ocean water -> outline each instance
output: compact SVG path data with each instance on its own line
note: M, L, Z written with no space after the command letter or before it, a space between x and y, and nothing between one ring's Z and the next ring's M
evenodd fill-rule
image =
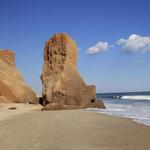
M145 125L150 126L150 92L127 92L125 93L102 93L97 94L97 98L103 100L104 104L105 102L106 109L88 109L88 111L94 111L94 112L107 114L112 116L128 118L132 118L133 120L137 122Z

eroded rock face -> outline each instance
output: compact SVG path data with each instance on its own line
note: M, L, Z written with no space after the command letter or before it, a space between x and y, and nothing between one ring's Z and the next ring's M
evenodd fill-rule
M15 55L13 51L9 50L0 50L0 102L11 102L24 103L28 102L33 103L37 103L38 101L36 95L31 88L26 85L25 84L20 73L16 68L15 63Z
M55 34L51 39L46 42L44 52L44 62L43 71L41 77L42 82L43 86L43 94L42 92L43 98L43 104L47 104L46 109L70 109L81 108L94 107L98 107L105 108L100 104L103 104L99 102L95 102L96 98L95 86L87 86L83 80L80 76L77 70L77 58L78 56L76 43L65 33L61 33L59 34Z

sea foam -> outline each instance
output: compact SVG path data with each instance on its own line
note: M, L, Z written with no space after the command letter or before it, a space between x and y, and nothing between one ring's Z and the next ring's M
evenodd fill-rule
M135 96L131 96L132 99L134 99L134 100L128 99L131 98L126 96L125 99L121 99L107 98L108 99L104 98L102 99L106 107L106 109L89 109L85 111L93 111L97 113L102 113L107 114L113 116L126 118L130 118L137 122L145 125L150 126L150 100L145 100L140 98L145 98L145 97L138 96L136 97ZM147 98L148 98L147 96L146 97ZM134 98L138 98L136 99Z
M125 99L138 100L150 100L150 96L148 94L147 96L143 95L136 95L130 96L126 95L128 96L122 96L121 99Z

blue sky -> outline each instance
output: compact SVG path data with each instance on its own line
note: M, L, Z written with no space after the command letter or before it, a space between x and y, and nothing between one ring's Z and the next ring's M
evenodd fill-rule
M97 92L139 91L146 90L150 90L150 42L150 1L148 0L12 0L0 0L0 49L13 49L16 53L16 60L17 68L21 71L26 82L34 88L38 94L41 90L41 85L40 76L42 71L43 59L43 53L44 43L55 33L62 32L66 32L77 42L79 49L79 55L78 68L86 83L91 84L96 84L97 88ZM96 47L98 51L88 54L87 52L92 46L94 51ZM122 39L121 44L117 44L120 39ZM131 41L131 36L135 38ZM100 43L96 45L99 41Z

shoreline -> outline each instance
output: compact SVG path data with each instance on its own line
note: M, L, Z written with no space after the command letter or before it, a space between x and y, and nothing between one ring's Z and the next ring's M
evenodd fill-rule
M86 110L83 111L88 112L90 112L98 114L100 114L108 116L117 118L122 119L126 119L136 123L142 125L149 127L150 127L150 125L145 124L137 121L136 120L135 118L131 118L124 116L120 117L122 116L117 116L105 113L101 112L96 112L84 109Z
M26 113L31 113L33 111L40 111L41 113L42 106L39 104L32 104L16 103L0 103L0 122L6 120L11 119L11 118L16 116L17 115L25 114ZM147 126L145 127L150 127L150 125L145 124L137 121L133 118L123 117L112 115L105 113L101 112L97 112L91 111L87 109L74 109L70 110L51 110L47 112L60 111L77 111L75 110L79 111L91 113L102 115L115 118L128 120L140 125ZM10 107L15 107L18 109L13 110L9 110ZM90 107L89 109L91 109Z

